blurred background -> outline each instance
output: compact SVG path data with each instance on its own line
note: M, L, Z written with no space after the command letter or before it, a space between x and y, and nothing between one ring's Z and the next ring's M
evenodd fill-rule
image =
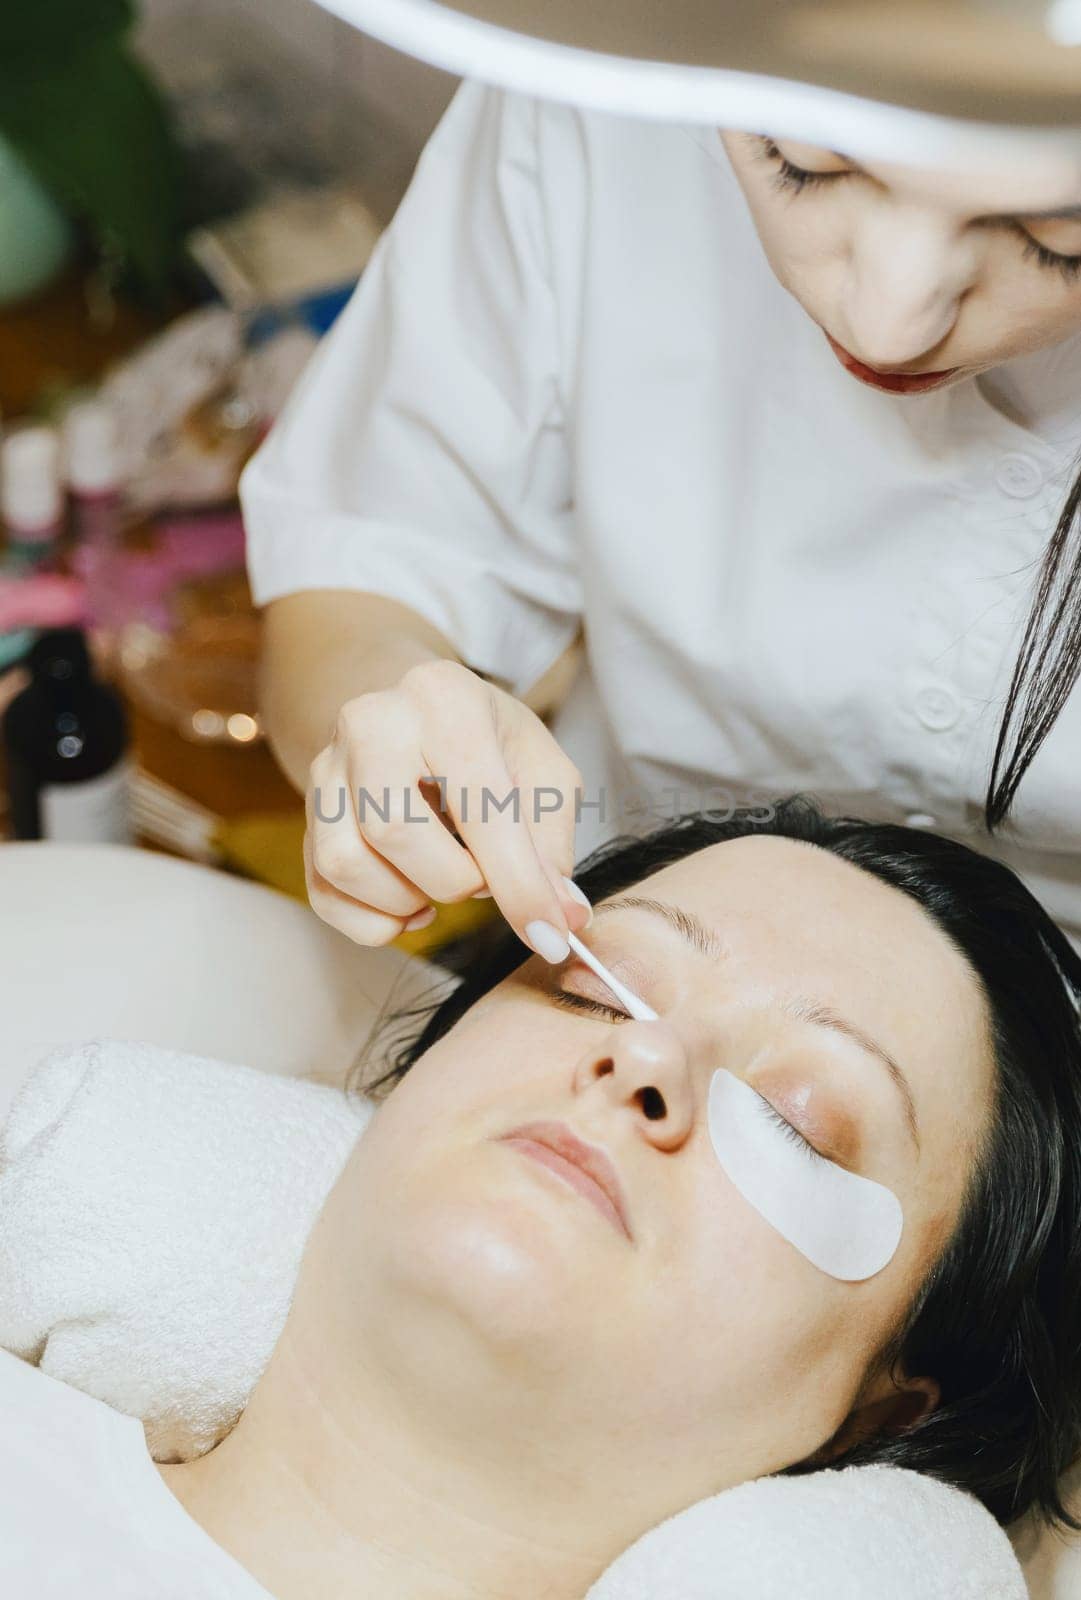
M0 33L0 838L134 842L242 872L302 898L302 806L264 746L255 693L260 624L245 584L237 477L354 286L407 185L418 154L454 90L455 80L365 37L304 0L8 0Z

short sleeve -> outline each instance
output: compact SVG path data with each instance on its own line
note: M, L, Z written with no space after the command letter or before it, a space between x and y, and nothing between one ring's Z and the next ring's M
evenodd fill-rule
M581 607L556 310L550 270L547 217L538 171L537 104L468 83L460 90L421 159L413 183L348 307L315 357L275 428L246 471L242 485L251 585L257 605L298 589L344 587L384 594L416 610L444 633L469 665L524 692L576 636Z

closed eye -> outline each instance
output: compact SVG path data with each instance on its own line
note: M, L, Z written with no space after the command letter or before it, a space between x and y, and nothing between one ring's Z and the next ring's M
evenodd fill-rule
M1024 243L1024 255L1026 259L1033 259L1043 268L1059 272L1068 283L1075 282L1081 274L1081 255L1070 255L1053 251L1036 240L1022 227L1017 228Z
M842 167L825 171L817 171L801 167L786 157L774 141L769 139L760 139L758 143L761 156L774 166L773 181L777 189L798 194L808 189L858 175L856 169L851 167Z
M566 1009L581 1013L604 1016L614 1021L625 1021L630 1020L627 1013L618 1005L609 1004L564 990L559 990L552 995L555 1003Z
M824 1162L829 1159L816 1149L798 1129L779 1113L775 1107L764 1096L760 1096L764 1113L767 1117L789 1141L797 1146L812 1160Z

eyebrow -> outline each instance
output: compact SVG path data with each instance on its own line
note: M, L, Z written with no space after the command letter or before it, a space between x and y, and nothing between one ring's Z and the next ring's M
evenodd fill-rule
M595 917L617 910L641 910L663 919L688 943L699 953L709 959L718 960L724 953L724 947L715 933L693 913L652 898L636 896L622 896L596 906Z
M906 1124L917 1152L921 1149L918 1124L911 1086L904 1072L892 1056L870 1035L831 1008L801 997L795 997L784 1001L783 1009L797 1020L824 1028L847 1037L884 1066L900 1095L904 1107Z
M870 1035L832 1008L803 997L790 997L783 1004L783 1010L796 1020L824 1028L848 1038L885 1068L902 1101L906 1125L917 1151L921 1149L915 1102L909 1080L895 1059ZM693 913L649 897L623 896L598 905L595 909L595 920L606 913L622 910L640 910L661 918L688 944L707 959L718 960L725 954L724 946L716 934Z

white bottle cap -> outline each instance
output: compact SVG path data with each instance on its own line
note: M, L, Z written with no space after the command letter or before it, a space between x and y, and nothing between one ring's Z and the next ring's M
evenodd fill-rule
M63 426L64 462L66 483L72 493L84 495L100 495L115 492L119 486L119 447L117 421L113 410L103 402L91 400L75 404L65 415Z
M47 534L62 521L63 505L60 478L60 450L58 434L52 428L45 426L29 426L10 433L0 447L0 505L5 523L16 534Z

